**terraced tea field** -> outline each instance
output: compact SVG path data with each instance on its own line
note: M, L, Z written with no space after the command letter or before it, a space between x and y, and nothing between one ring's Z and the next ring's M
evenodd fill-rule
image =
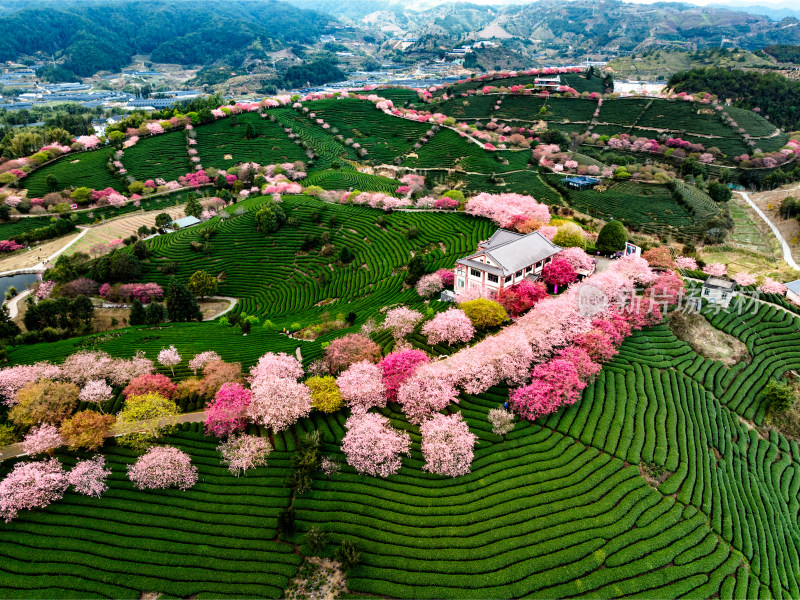
M90 187L96 189L103 189L109 186L121 192L124 188L122 182L111 174L107 168L108 159L115 152L114 148L109 147L93 151L83 152L76 155L68 154L34 171L23 180L24 187L28 190L28 197L42 197L51 191L46 182L48 177L52 175L58 181L54 189L58 191L72 187Z

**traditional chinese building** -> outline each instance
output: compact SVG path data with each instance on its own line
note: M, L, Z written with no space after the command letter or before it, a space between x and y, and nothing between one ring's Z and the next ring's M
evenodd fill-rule
M493 298L500 289L519 283L524 279L535 281L539 278L544 265L552 261L554 256L563 249L538 232L523 234L499 228L488 240L479 243L476 254L457 260L455 270L455 293L471 290L479 290Z

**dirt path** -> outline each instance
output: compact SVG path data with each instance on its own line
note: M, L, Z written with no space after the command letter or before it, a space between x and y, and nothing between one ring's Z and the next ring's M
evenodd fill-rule
M238 302L238 298L219 296L210 296L209 299L214 300L220 300L227 301L230 303L228 307L221 312L211 316L205 317L202 321L211 321L219 317L224 315L229 312L235 307Z
M0 461L23 456L27 456L22 447L22 443L15 443L0 448ZM174 423L176 424L189 423L204 422L206 418L206 411L196 411L198 412L185 413L178 416ZM116 424L107 435L106 437L114 437L125 434L119 432L123 429ZM128 433L137 431L136 424L125 425L124 433Z
M44 271L46 267L44 263L54 261L58 256L80 240L88 233L90 229L86 228L81 230L78 234L67 239L61 238L47 242L28 251L21 252L0 261L0 276L12 274L18 271ZM41 260L43 254L45 259Z
M748 192L737 192L748 204L770 228L773 233L778 240L782 249L784 261L792 268L796 270L800 270L800 266L795 261L792 255L791 248L781 234L778 228L767 216L750 198Z

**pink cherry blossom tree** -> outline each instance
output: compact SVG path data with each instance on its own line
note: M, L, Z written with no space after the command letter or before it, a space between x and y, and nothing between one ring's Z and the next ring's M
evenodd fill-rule
M386 388L383 382L383 372L379 365L366 361L361 361L353 364L346 370L338 376L337 381L341 395L354 414L358 412L365 412L372 407L384 407L386 403Z
M365 361L376 363L381 359L381 348L366 335L352 333L331 341L325 351L325 361L331 373L337 374L355 363Z
M386 390L387 399L391 401L396 400L399 387L405 380L411 376L420 365L428 362L428 357L423 351L411 349L394 352L389 354L379 363L383 376L383 380Z
M574 270L586 270L591 271L594 267L594 259L587 254L584 250L578 247L568 247L561 251L556 255L556 259L564 259L572 266Z
M260 358L257 364L250 370L250 382L257 385L259 382L277 378L286 378L297 380L303 376L304 372L301 364L296 358L285 353L274 353L268 352Z
M104 352L83 350L75 353L67 357L61 365L61 369L64 377L71 382L81 386L91 380L101 380L109 378L114 370L115 360L111 356Z
M60 462L53 458L40 462L27 462L17 463L12 470L0 484L0 515L7 523L14 519L21 510L31 510L37 508L43 508L51 503L61 499L68 485L67 477Z
M252 384L253 397L245 412L246 416L257 424L270 428L275 432L281 431L293 425L297 420L310 414L312 407L311 393L308 387L291 379L285 378L278 378Z
M252 392L239 383L224 383L217 392L214 398L206 409L205 433L221 438L229 436L238 431L244 430L246 423L245 412L252 399Z
M105 458L99 454L89 459L83 460L79 460L68 474L68 483L73 486L75 491L78 493L99 498L108 488L106 480L111 473L110 469L105 468Z
M695 259L690 257L680 256L675 259L675 263L678 269L683 270L698 270L698 265Z
M112 398L113 390L104 380L91 380L86 383L79 395L79 400L88 403L97 405L102 411L102 407L106 402Z
M719 263L712 263L704 266L702 271L708 275L721 277L727 275L727 268L725 264Z
M181 362L181 357L173 344L169 348L163 349L159 352L157 359L160 365L170 368L172 374L174 377L174 367Z
M273 450L272 446L267 438L251 435L244 434L231 437L216 448L223 456L222 462L227 465L229 470L237 476L252 468L266 465L268 455Z
M776 281L769 277L765 277L764 281L758 288L760 292L767 294L775 294L782 295L786 293L787 287L783 283Z
M58 379L61 375L61 370L59 366L44 362L40 362L32 365L18 365L11 367L0 369L0 395L6 405L13 406L16 402L16 395L18 391L26 385L37 381L40 379Z
M756 284L756 277L750 273L744 272L739 272L732 276L732 278L739 286L743 287L747 287Z
M424 298L430 298L441 292L444 286L441 277L436 273L426 275L421 278L416 285L416 290L419 295Z
M411 423L418 424L435 412L443 409L453 402L458 402L458 392L455 387L455 374L444 374L437 369L434 364L428 363L419 366L412 376L407 379L400 385L397 395L397 401L402 405L403 411Z
M453 271L448 269L438 269L435 274L439 276L442 282L445 287L453 287L455 280L455 275Z
M442 313L438 313L433 319L425 323L422 329L422 334L427 336L429 345L434 345L445 342L449 345L456 343L465 343L470 341L474 337L475 329L471 321L464 311L456 308L451 308Z
M174 487L183 490L191 488L198 481L197 468L191 464L191 460L188 454L170 446L152 447L132 465L128 465L128 478L140 489L163 489Z
M416 326L424 317L420 312L402 306L388 311L383 324L384 328L389 329L395 339L403 339L412 332Z
M347 431L342 441L342 449L346 457L347 463L354 467L360 474L382 477L387 477L400 469L402 460L401 454L409 455L410 439L408 433L399 431L391 427L388 418L383 415L363 412L355 414L348 418L345 424Z
M220 355L214 351L204 351L194 356L189 362L188 366L196 375L198 371L203 369L207 363L221 360Z
M470 432L467 423L462 420L461 412L448 415L435 414L420 426L422 454L426 461L423 469L433 473L451 477L456 477L469 473L474 454L474 446L477 436Z
M32 456L46 452L52 454L53 450L65 444L57 427L49 423L45 423L31 429L29 433L24 438L22 444L23 451Z

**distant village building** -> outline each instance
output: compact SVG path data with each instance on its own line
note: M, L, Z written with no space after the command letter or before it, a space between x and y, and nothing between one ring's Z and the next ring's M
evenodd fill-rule
M800 280L796 280L791 282L786 283L787 290L786 295L787 299L788 299L796 304L800 305Z
M198 224L202 222L199 218L192 216L188 216L172 221L170 225L170 229L176 230L180 230Z
M591 188L600 183L600 179L587 176L571 176L564 179L564 184L568 187L579 190L583 190Z
M539 277L544 266L552 261L554 256L563 249L538 232L523 234L503 229L499 229L487 240L479 244L476 253L456 261L455 273L456 277L455 286L455 293L472 290L479 290L493 297L502 289L520 282L525 278L535 282Z
M701 298L711 303L727 308L732 300L736 295L735 288L737 283L729 278L711 276L702 284L701 291Z

